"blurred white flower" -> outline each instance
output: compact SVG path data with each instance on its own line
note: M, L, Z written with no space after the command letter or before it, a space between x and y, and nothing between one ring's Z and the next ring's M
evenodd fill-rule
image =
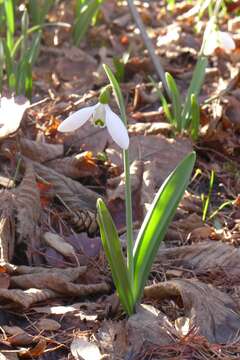
M25 111L29 106L30 104L28 100L24 97L20 96L16 97L9 97L11 98L4 97L0 97L0 139L2 139L16 132L20 125L23 115Z
M209 55L213 54L216 48L222 48L225 52L229 53L235 49L236 48L235 43L230 33L215 30L210 33L206 39L206 40L203 51L204 55L208 56Z
M58 128L59 132L69 132L73 131L77 129L83 125L89 120L91 120L95 126L103 127L107 127L109 133L114 141L123 149L127 149L129 145L129 138L127 130L124 124L118 115L113 112L110 108L109 105L98 102L97 104L89 107L83 108L77 111L71 115L60 124Z

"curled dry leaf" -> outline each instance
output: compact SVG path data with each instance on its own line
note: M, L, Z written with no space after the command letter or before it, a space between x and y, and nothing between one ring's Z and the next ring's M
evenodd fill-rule
M21 358L25 358L29 359L30 358L34 358L38 357L43 354L46 348L47 344L45 339L42 338L37 342L38 343L31 348L18 351Z
M231 277L240 275L240 249L224 243L220 242L205 241L205 242L200 243L193 246L185 246L177 247L166 249L160 249L157 256L156 260L162 263L166 262L172 266L180 267L180 266L196 271L194 272L215 271L221 269L226 272L226 275Z
M50 290L44 289L37 289L33 288L23 291L24 290L4 289L0 289L0 299L3 304L5 301L8 306L17 306L23 308L28 308L33 304L41 301L45 301L49 299L57 297L58 295L54 292Z
M179 303L179 296L184 308L185 314L190 320L190 328L195 327L199 333L201 335L207 338L209 342L224 344L231 342L237 335L240 327L240 318L235 304L230 296L216 289L212 286L201 282L197 280L185 280L179 279L156 284L149 286L144 289L144 293L145 297L160 301L168 299L172 299Z
M68 257L72 257L76 258L76 254L74 249L72 245L68 243L60 236L56 234L49 232L45 232L43 235L43 239L45 240L46 244L50 246L56 250L64 256Z
M18 96L20 97L14 97L8 98L4 97L0 98L0 140L1 140L16 132L18 129L20 125L23 115L25 111L29 106L29 102L26 98L22 97Z
M6 212L1 214L0 225L0 261L3 262L7 262L11 260L13 256L14 245L15 241L15 224L13 216L13 214L9 214L9 216ZM1 195L0 193L0 197L1 199Z
M80 210L87 209L95 211L96 207L96 201L99 196L98 194L77 182L47 167L36 162L32 163L37 174L52 185L49 191L49 195L57 195L73 210Z
M57 292L58 294L76 296L86 296L98 293L107 293L110 291L110 287L107 283L103 282L88 285L76 284L72 282L76 280L86 271L86 267L82 266L84 267L61 269L51 269L51 271L39 273L30 274L14 276L11 277L11 283L12 287L19 287L23 289L35 288L38 289L48 289L51 291Z
M40 214L40 196L38 188L36 182L35 173L33 168L31 164L27 162L23 179L20 185L15 189L13 191L16 197L16 202L18 225L17 230L19 234L20 240L27 239L33 240L36 233L36 229L38 222Z
M75 360L99 360L103 357L102 356L97 345L88 341L87 339L76 337L72 342L70 346L71 353L73 356Z
M57 158L61 156L63 156L64 150L64 146L61 144L51 144L40 142L38 142L24 138L20 137L20 149L23 156L25 156L30 159L33 160L40 162L40 163L52 160Z
M68 176L74 179L78 179L86 177L95 177L99 176L99 168L96 163L95 159L93 157L92 153L86 150L85 152L75 155L52 161L47 162L45 165L58 172L66 176Z
M85 266L81 267L61 269L51 269L51 271L45 272L41 272L32 274L20 275L11 277L11 282L12 286L17 287L24 289L32 288L43 289L50 289L62 293L66 290L64 290L69 283L78 279L80 275L84 274L86 270Z

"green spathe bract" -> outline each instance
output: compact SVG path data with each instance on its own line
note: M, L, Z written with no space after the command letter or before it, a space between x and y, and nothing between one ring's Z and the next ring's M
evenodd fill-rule
M111 216L104 203L100 198L97 203L98 219L103 246L111 269L114 283L121 302L125 311L130 315L134 312L136 304L140 299L153 262L158 250L159 246L165 235L169 224L173 217L180 201L188 184L195 161L196 156L194 152L188 154L178 166L173 171L164 182L157 194L148 212L139 232L134 248L132 238L132 215L131 192L129 172L128 150L124 150L123 154L125 166L125 195L127 220L127 263L121 249L121 243ZM118 104L123 122L127 125L127 119L125 111L124 100L119 86L117 81L109 67L104 64L104 69L107 74Z

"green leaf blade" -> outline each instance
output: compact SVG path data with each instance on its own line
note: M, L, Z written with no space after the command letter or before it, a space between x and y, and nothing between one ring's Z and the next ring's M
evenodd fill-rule
M159 246L165 235L169 224L173 217L186 188L195 162L196 156L194 151L187 156L183 160L165 181L159 190L148 212L140 230L134 247L134 302L137 302L142 294L144 286L149 274L153 262Z
M181 96L179 90L175 81L173 77L168 73L166 73L166 80L171 96L172 102L173 116L174 116L178 132L179 130L180 132L183 128L182 123L182 116L181 118L182 109Z
M123 306L125 311L130 315L133 313L134 307L132 290L126 264L124 257L122 253L121 244L114 224L111 216L106 206L102 200L98 198L97 204L98 220L102 242L105 251L112 273L113 280L115 285L121 302Z
M208 59L204 56L200 56L202 57L199 57L193 73L192 79L187 93L186 99L183 110L182 116L183 126L184 128L188 127L190 119L191 119L191 108L192 96L193 94L198 98L200 91L204 81L206 69L208 64Z

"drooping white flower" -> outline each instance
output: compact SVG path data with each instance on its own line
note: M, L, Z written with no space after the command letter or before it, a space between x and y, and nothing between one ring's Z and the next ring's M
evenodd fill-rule
M59 132L71 132L77 129L83 125L90 119L94 125L101 127L107 127L109 133L114 141L123 149L127 149L129 145L129 138L127 130L124 124L118 115L113 112L110 108L108 104L103 104L99 102L95 105L83 108L77 111L71 115L60 124L58 128Z
M206 39L203 52L206 56L213 54L216 48L222 48L225 52L229 53L235 49L236 47L235 43L230 33L216 30L210 33Z
M25 111L29 106L30 104L28 100L24 97L19 96L17 97L0 97L0 139L2 139L16 132L20 125L23 115Z

